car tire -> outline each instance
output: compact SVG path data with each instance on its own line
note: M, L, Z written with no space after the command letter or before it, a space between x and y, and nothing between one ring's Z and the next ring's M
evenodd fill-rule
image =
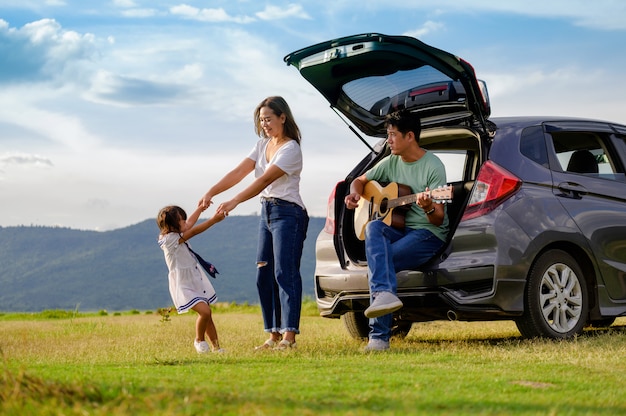
M588 310L588 298L586 282L580 267L572 256L561 250L550 250L539 257L531 269L529 274L524 301L524 314L515 321L519 330L524 338L533 338L537 337L559 339L566 339L582 332L587 320Z
M353 312L347 312L342 315L342 320L347 331L354 338L360 340L368 338L369 332L369 319L364 316L363 312ZM392 337L403 338L407 336L410 331L412 326L412 322L398 319L394 316L391 330L392 334Z
M360 340L368 338L369 330L369 322L368 318L364 316L363 312L347 312L342 315L342 320L346 329L350 335L352 337Z

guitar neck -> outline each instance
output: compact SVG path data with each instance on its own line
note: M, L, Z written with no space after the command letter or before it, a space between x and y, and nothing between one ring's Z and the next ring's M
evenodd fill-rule
M416 202L420 195L424 194L425 195L431 195L431 192L422 192L420 193L408 195L390 200L387 203L387 208L391 209L397 207L402 206Z

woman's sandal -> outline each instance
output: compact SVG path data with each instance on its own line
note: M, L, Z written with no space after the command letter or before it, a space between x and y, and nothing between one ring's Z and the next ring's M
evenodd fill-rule
M266 350L272 349L276 347L278 343L278 342L271 339L267 339L262 345L255 347L255 351Z
M273 348L276 350L280 350L295 349L296 347L296 342L287 340L286 341L285 339L280 341L276 347Z

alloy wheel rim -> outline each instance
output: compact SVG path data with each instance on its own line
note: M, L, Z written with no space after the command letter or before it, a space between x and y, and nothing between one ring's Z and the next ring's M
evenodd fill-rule
M579 280L576 274L569 266L558 262L547 269L542 278L540 290L540 301L542 313L545 320L552 329L560 333L565 333L569 331L577 325L580 319L582 310L582 292Z

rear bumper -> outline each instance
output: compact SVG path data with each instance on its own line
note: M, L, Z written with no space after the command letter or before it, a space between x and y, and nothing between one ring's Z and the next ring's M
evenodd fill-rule
M519 296L524 293L524 281L517 280L498 282L494 290L493 283L487 287L484 280L451 288L434 284L428 284L430 279L434 283L437 279L433 274L410 271L398 273L398 295L405 305L399 312L402 319L417 322L443 319L478 320L510 319L522 313L522 300ZM366 273L358 274L353 273L340 276L316 276L316 301L321 317L338 318L346 312L363 311L369 306L370 296Z
M522 314L528 264L522 255L512 261L510 253L525 253L530 241L508 215L498 215L497 219L482 217L468 221L456 230L447 258L423 271L408 270L397 273L398 295L405 305L399 312L405 319L416 322L440 319L447 319L451 316L461 320L484 320L509 319ZM340 266L331 235L323 232L318 236L315 284L317 305L321 315L330 318L337 318L349 311L364 311L369 305L369 287L366 266L349 263L345 269ZM496 228L508 230L496 234Z

